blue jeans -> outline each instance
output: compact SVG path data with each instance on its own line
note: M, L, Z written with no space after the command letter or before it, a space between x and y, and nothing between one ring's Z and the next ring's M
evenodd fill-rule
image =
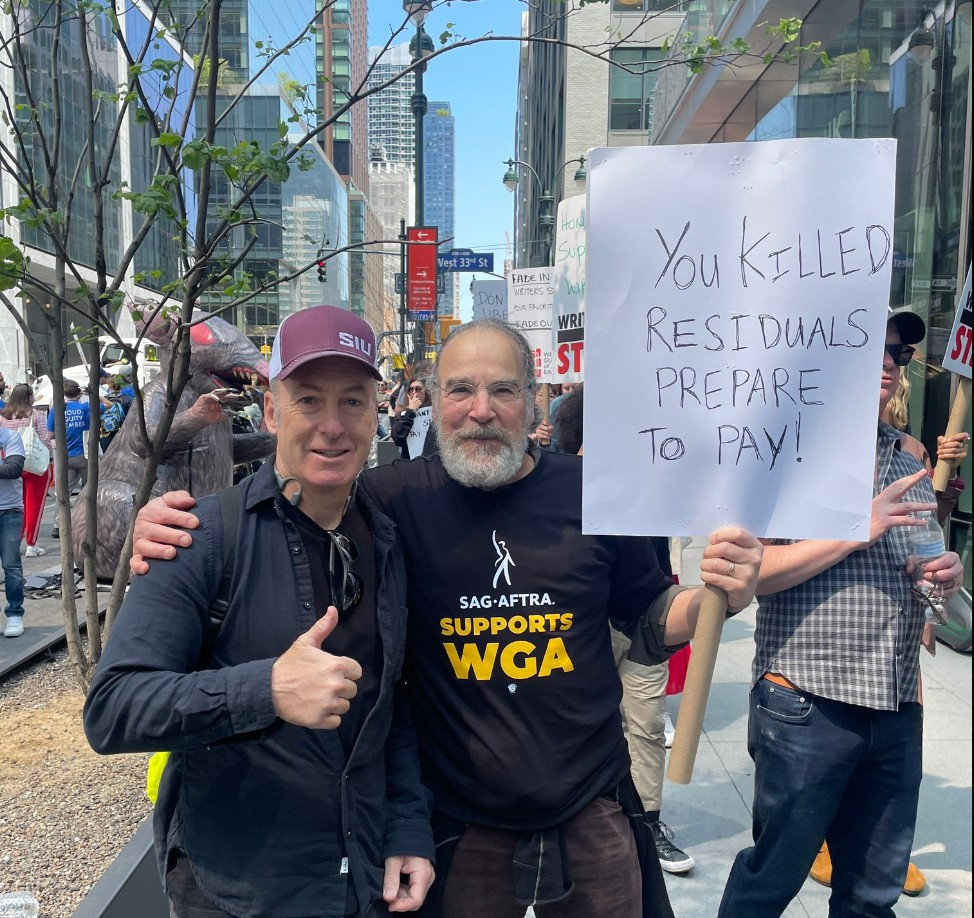
M5 578L6 607L5 612L7 616L22 616L24 612L24 580L20 547L24 515L22 509L0 509L0 558Z
M918 703L903 704L898 711L880 711L820 698L760 679L751 692L747 748L755 764L753 827L754 846L739 852L731 871L718 914L719 918L769 918L779 916L801 888L824 838L828 841L833 867L829 918L894 918L892 907L903 890L913 839L922 766L922 709Z

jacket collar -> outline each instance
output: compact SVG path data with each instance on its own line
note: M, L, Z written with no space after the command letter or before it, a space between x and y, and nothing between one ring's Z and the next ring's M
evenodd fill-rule
M282 499L274 471L274 459L271 455L261 466L255 474L244 482L244 508L249 511L266 501L273 501L278 498ZM357 489L356 502L374 538L389 542L395 539L395 526L391 519L381 512L361 487Z

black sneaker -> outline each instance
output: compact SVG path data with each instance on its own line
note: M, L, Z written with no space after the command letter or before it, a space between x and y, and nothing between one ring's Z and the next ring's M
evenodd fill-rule
M58 525L54 525L52 528L50 537L53 539L59 539L59 529Z
M661 868L670 873L681 874L690 871L695 865L695 860L672 843L674 835L671 829L661 821L647 821L647 824L652 832Z

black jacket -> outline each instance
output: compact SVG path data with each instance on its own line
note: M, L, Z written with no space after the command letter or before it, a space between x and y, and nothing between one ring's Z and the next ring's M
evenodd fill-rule
M368 714L347 761L336 731L311 730L278 721L273 710L270 685L272 663L315 619L310 566L297 527L284 515L271 461L255 474L241 483L244 498L230 608L206 669L194 672L205 634L207 610L218 590L222 573L222 522L215 497L201 499L193 545L133 581L95 677L85 707L85 729L92 746L101 753L173 750L162 781L155 816L157 854L163 876L171 848L186 851L202 891L224 910L242 916L305 918L344 914L349 885L360 910L381 897L383 859L398 853L433 857L429 795L420 784L413 726L399 685L406 629L405 572L394 526L360 490L357 501L373 537L378 577L377 618L384 655L377 705Z

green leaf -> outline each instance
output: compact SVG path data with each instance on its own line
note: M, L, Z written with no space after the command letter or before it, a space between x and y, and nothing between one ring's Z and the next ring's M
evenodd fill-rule
M179 146L182 142L182 138L179 134L171 132L162 132L158 138L152 141L152 146L163 146L169 148L174 148Z
M25 260L23 254L9 237L0 235L0 290L7 290L17 285L23 277L25 270Z

